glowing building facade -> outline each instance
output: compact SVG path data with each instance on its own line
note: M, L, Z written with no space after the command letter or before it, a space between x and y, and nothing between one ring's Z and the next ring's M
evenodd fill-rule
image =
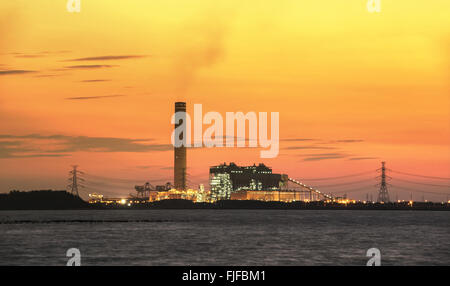
M213 174L210 174L210 182L211 198L213 201L226 199L230 199L232 191L232 184L230 176L230 174L226 173L217 173Z
M238 166L232 162L228 165L225 163L221 165L210 167L210 187L212 200L229 199L231 198L232 193L236 193L242 191L279 191L282 184L283 176L280 174L276 174L272 173L272 169L262 164L250 166Z

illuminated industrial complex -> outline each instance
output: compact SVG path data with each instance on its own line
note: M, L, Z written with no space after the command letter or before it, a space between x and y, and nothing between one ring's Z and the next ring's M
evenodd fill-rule
M211 196L213 200L240 198L241 199L247 196L247 192L257 192L262 193L273 192L277 192L281 191L283 187L287 185L288 179L287 175L276 174L272 173L272 169L262 164L250 166L238 166L231 162L228 166L225 162L224 164L210 168L210 182Z
M352 202L344 198L335 198L311 187L307 186L285 174L279 174L273 173L271 168L261 163L248 166L239 166L232 162L210 167L209 174L209 190L206 190L202 184L196 189L188 188L186 181L187 157L187 150L182 143L180 147L174 146L174 184L169 183L153 186L150 182L135 186L135 193L126 198L106 198L98 194L89 194L89 203L117 204L128 205L174 199L179 199L202 203L212 203L222 200L249 200L289 202L298 201L308 202L315 201L331 201L345 203ZM175 102L176 129L186 119L186 102ZM184 141L183 133L179 138L173 139Z

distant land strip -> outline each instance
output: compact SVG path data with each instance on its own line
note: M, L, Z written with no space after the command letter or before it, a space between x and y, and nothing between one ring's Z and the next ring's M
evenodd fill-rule
M75 220L8 220L0 221L0 224L46 224L69 223L160 223L183 222L190 222L187 220L179 220L175 221L171 220L159 220L161 219L153 220L146 219L140 220L83 220L77 219Z

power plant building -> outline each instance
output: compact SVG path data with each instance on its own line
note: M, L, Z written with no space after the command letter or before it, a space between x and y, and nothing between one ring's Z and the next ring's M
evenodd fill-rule
M272 173L272 169L262 164L250 166L237 166L234 162L228 165L225 163L221 165L210 167L210 180L209 178L212 199L215 200L231 199L231 194L243 191L279 191L288 179L286 175Z

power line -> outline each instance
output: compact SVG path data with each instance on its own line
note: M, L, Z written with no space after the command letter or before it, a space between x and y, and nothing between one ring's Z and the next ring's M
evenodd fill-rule
M169 178L147 179L139 178L141 179L132 179L116 178L100 176L89 174L84 175L90 180L88 181L99 182L107 182L107 184L123 185L130 184L135 184L139 183L152 181L153 182L166 182L172 180Z
M129 179L117 178L100 176L89 174L85 174L85 176L91 180L93 179L95 180L99 180L114 181L118 183L134 183L144 181L146 181L146 179Z
M446 177L429 176L416 174L404 172L388 169L392 172L401 174L411 176L426 178L434 179L449 180L450 180L450 178Z
M131 183L122 182L118 182L103 180L105 181L95 180L90 180L86 183L88 184L99 185L103 185L121 187L127 187L132 186L138 183L143 182L141 181L139 182L135 181L134 184L130 182Z
M319 185L315 188L333 187L337 186L341 186L355 184L364 182L368 182L369 180L366 179L366 180L353 181L349 182L341 183L337 184L323 185Z
M434 184L418 182L411 181L398 178L394 178L394 180L396 180L404 182L416 184L429 186L438 187L445 187L450 188L450 185L446 185Z
M391 185L391 187L396 188L402 189L410 192L423 193L433 194L440 195L450 195L450 193L436 192L425 191L414 189L408 188L402 187L404 186Z
M309 181L316 181L327 180L340 179L345 178L358 176L367 174L372 173L374 173L374 170L370 170L372 171L368 171L359 173L350 174L341 176L334 177L330 177L314 178L303 178L300 180Z
M353 189L342 191L333 192L333 194L335 193L339 194L340 193L348 193L362 191L368 191L368 189L373 188L375 187L372 185L368 185L370 186L362 187L361 187Z

